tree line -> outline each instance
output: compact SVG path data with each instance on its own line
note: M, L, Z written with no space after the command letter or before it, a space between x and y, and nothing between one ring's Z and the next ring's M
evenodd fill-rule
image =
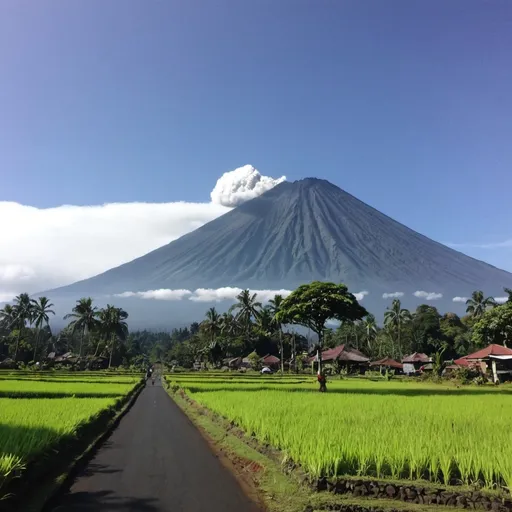
M433 305L421 304L413 312L403 308L399 299L395 299L385 312L381 326L374 316L365 310L343 284L315 282L299 287L286 297L277 294L264 306L256 294L244 289L227 312L221 313L214 307L209 308L202 321L168 332L136 331L129 333L127 324L128 312L111 305L98 309L91 298L81 298L66 317L71 322L55 336L49 327L53 304L47 298L30 299L29 294L20 294L13 303L0 310L0 361L7 357L25 363L44 359L51 352L62 353L70 350L80 358L107 357L109 366L128 365L145 366L151 361L161 361L186 367L200 361L221 367L224 360L241 356L273 354L279 357L283 366L285 360L291 360L297 370L303 366L303 354L315 345L320 349L330 348L344 343L360 350L373 359L389 356L399 360L408 353L421 352L430 354L442 352L446 358L457 358L490 343L506 344L512 340L512 290L506 289L508 301L501 306L481 291L475 291L466 303L466 315L461 317L453 313L441 314ZM337 320L339 327L329 327L328 320Z

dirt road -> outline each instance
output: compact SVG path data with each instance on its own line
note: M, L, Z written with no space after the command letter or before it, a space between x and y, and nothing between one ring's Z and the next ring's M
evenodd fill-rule
M84 472L79 475L70 489L51 510L55 512L74 511L93 512L117 512L122 511L155 512L257 512L261 510L246 497L235 478L213 454L205 440L158 383L152 386L150 381L131 409L124 417L117 428L97 453Z

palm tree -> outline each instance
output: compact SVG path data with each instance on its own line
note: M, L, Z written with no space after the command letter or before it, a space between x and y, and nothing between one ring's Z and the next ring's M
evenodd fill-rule
M503 289L506 294L507 292L508 297L506 302L508 303L512 303L512 289L510 288L504 287Z
M37 333L36 339L34 345L34 352L33 359L35 362L37 351L39 338L42 327L45 326L49 328L49 314L55 315L54 311L50 309L54 305L50 303L49 298L42 296L44 297L39 297L39 300L32 300L33 310L33 317Z
M100 310L99 313L100 326L99 328L105 337L106 341L110 339L110 347L109 368L111 367L117 339L123 341L128 337L128 326L125 321L128 316L127 312L120 308L107 304L106 308Z
M484 294L482 290L472 292L472 297L466 301L467 309L466 307L466 312L472 316L475 319L482 317L484 313L488 308L496 305L494 298L490 297L484 298Z
M73 335L77 330L81 331L81 336L79 350L79 356L82 357L82 349L85 335L98 328L99 324L98 316L99 314L97 307L93 307L92 302L92 298L88 297L89 298L82 298L78 300L71 313L64 316L64 320L71 318L75 319L68 325L71 327Z
M228 312L222 314L219 322L220 324L220 330L222 334L229 335L233 335L238 331L238 326L236 320L232 314Z
M32 322L33 318L33 304L28 294L29 293L23 293L14 298L15 303L13 307L14 315L14 319L11 325L16 327L18 331L16 341L14 357L14 361L17 361L17 358L22 331L25 327L27 321Z
M377 326L375 316L369 313L363 320L363 325L369 352L373 351L372 350L372 346L377 334Z
M397 342L399 354L402 355L401 344L401 331L403 324L409 322L412 318L411 313L406 309L401 309L401 303L399 299L394 299L391 307L385 312L384 319L384 324L392 329L396 330L397 334Z
M205 330L209 335L212 343L215 341L216 336L221 329L221 317L215 308L211 307L206 314L206 320L203 321L203 323Z
M6 329L10 330L15 322L15 310L13 306L9 304L6 304L3 309L0 310L0 325Z
M278 331L279 337L279 347L281 367L281 374L284 375L284 347L283 338L282 323L279 319L278 314L280 313L284 299L282 295L276 294L273 299L269 300L269 308L272 315L272 324L274 328Z
M261 303L256 301L257 293L251 294L249 290L245 289L236 297L237 301L229 310L231 312L238 311L235 318L239 321L244 328L247 336L249 335L251 324L251 318L257 318L260 310L262 306Z

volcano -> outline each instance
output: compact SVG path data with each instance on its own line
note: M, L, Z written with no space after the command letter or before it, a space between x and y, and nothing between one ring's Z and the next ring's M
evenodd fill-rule
M382 299L384 293L401 292L404 302L424 303L427 292L440 299L435 304L450 304L450 310L455 310L452 297L467 296L475 289L482 289L488 295L500 294L504 286L512 286L512 274L470 257L432 240L395 221L325 180L308 178L294 182L283 182L262 195L239 206L233 210L172 242L139 258L91 278L48 292L50 296L97 296L160 289L184 289L234 287L257 289L292 289L301 284L315 279L346 283L353 292L368 291L363 303L367 309L383 310L389 302Z

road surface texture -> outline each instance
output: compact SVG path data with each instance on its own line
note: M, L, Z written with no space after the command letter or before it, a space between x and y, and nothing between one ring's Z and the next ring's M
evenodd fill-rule
M257 512L262 510L246 496L235 478L213 454L208 444L186 416L170 398L159 382L152 386L150 381L132 407L109 438L99 450L83 472L77 476L68 493L62 496L57 504L50 508L54 512L76 511L81 512L129 512Z

